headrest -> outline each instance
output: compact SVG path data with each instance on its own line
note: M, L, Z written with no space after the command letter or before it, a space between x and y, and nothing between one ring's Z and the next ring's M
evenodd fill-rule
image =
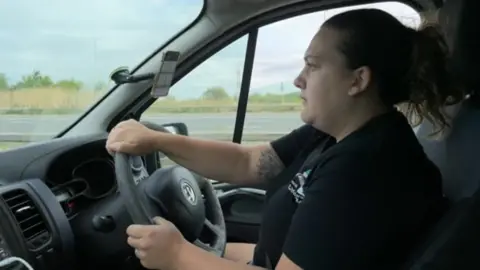
M447 41L452 52L452 57L451 66L455 77L469 92L477 98L480 94L480 19L479 10L480 12L480 1L476 0L447 0L439 12L438 20L445 34Z

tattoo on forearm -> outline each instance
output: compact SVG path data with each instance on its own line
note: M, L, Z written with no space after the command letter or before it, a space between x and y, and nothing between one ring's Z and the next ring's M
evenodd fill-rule
M284 166L282 162L277 155L273 149L268 149L261 152L260 156L258 161L257 168L258 177L263 181L268 181L280 173Z

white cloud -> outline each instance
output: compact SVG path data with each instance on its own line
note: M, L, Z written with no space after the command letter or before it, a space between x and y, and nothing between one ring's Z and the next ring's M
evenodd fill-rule
M241 77L243 72L244 59L247 42L247 38L243 37L218 52L191 72L175 85L172 88L170 94L174 95L175 97L183 99L183 98L198 97L208 88L213 86L217 87L221 87L227 90L230 94L235 95L239 93L239 85L241 81Z
M4 72L13 81L17 80L23 75L37 69L49 74L55 79L75 77L93 84L96 80L106 77L113 68L122 65L135 65L170 37L193 20L200 11L204 0L177 0L173 1L161 0L100 0L69 1L63 0L38 0L34 2L19 0L17 1L0 1L0 73Z

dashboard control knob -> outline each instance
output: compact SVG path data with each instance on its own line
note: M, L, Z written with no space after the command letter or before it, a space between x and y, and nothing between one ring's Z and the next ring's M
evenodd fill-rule
M97 215L93 217L92 222L93 228L98 231L106 233L114 230L116 226L114 219L110 216L99 216Z

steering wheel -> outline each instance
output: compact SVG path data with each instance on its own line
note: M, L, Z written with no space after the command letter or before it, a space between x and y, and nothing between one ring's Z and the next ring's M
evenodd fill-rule
M139 224L154 224L152 218L156 216L161 216L176 225L187 241L219 256L223 256L226 245L226 229L223 214L220 203L210 182L204 178L191 172L185 168L178 165L157 169L152 175L148 174L141 157L120 153L114 155L116 178L119 192L134 223ZM149 124L147 126L157 131L169 132L161 126ZM204 229L208 230L203 234Z

